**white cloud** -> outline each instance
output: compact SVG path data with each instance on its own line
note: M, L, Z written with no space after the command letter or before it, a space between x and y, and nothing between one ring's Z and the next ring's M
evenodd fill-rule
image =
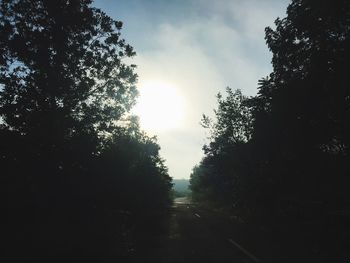
M162 149L161 154L167 161L171 176L177 178L188 177L193 166L200 161L202 153L201 149L204 143L205 133L199 124L202 113L211 113L216 106L215 96L219 91L224 92L226 86L241 89L245 94L252 95L256 93L258 79L265 76L271 71L270 60L271 56L265 44L264 35L264 27L273 25L273 21L279 16L283 17L287 6L287 1L273 0L204 0L178 1L178 5L186 5L175 10L169 7L168 1L160 2L156 10L162 10L161 14L152 11L153 6L143 1L138 2L140 6L136 9L135 0L129 11L122 10L126 21L127 40L133 45L138 53L135 62L138 66L139 82L159 81L167 82L177 87L183 95L188 109L184 127L170 131L159 131L157 135ZM186 15L178 13L182 10Z

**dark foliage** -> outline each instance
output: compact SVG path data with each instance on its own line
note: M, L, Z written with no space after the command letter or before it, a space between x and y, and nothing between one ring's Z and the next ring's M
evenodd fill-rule
M135 119L126 115L134 103L136 95L134 65L126 65L122 60L136 54L120 35L122 22L113 20L100 10L90 6L91 0L54 1L38 0L2 0L0 4L0 125L1 207L6 231L3 236L10 249L3 256L10 256L5 262L83 261L83 257L94 262L103 262L112 252L119 256L128 250L132 220L146 213L165 210L170 203L171 180L159 154L159 147L154 139L148 137L140 131Z
M258 222L276 226L278 222L287 222L289 227L312 222L316 234L323 230L323 239L332 240L333 244L322 247L319 239L316 251L329 248L340 249L350 240L350 233L348 224L350 207L350 90L349 86L350 50L350 1L329 1L293 0L287 10L287 17L283 19L276 19L276 29L266 28L266 42L273 55L272 63L273 71L269 76L259 81L258 95L247 99L233 100L230 90L226 99L219 98L219 104L209 146L204 147L206 155L199 166L195 167L191 180L192 191L202 200L210 199L229 206L247 220L259 219ZM311 226L303 234L313 231Z
M223 98L221 94L218 94L218 108L215 112L216 121L211 120L208 116L204 115L202 119L202 126L209 129L210 133L210 143L202 148L206 155L199 166L194 167L191 177L191 189L193 192L193 198L198 199L205 198L215 200L221 202L227 202L224 200L237 201L240 195L236 190L238 185L242 185L244 177L240 173L247 172L246 161L248 157L247 146L252 134L252 116L248 104L248 98L242 95L241 90L233 91L227 87L227 97Z

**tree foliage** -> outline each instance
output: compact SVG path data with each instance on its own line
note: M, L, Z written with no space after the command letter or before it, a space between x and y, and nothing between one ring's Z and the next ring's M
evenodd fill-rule
M155 139L140 131L136 118L129 115L129 111L134 104L137 93L135 85L137 78L133 65L125 63L125 59L135 56L133 49L121 36L122 22L114 20L98 9L91 7L91 0L57 0L53 1L39 0L2 0L0 4L0 138L1 192L5 195L1 202L8 216L6 237L9 245L21 251L21 261L29 261L40 258L52 259L75 258L80 262L82 254L75 249L83 246L85 256L101 257L101 251L115 241L120 253L127 242L125 235L131 221L144 214L166 209L171 202L170 198L171 180L163 161L159 155L159 147Z
M196 194L204 190L211 193L210 199L219 198L225 191L231 193L220 201L232 205L243 215L253 217L261 216L273 218L297 211L293 216L313 212L311 207L307 211L302 208L310 204L321 203L324 221L334 210L348 209L350 199L348 190L350 183L349 173L350 149L350 95L348 70L350 61L350 1L325 1L293 0L287 10L287 17L275 21L276 28L266 28L266 42L273 55L272 61L273 71L269 76L260 80L257 96L244 100L244 112L235 100L230 99L231 93L225 101L219 96L219 105L216 115L215 125L204 125L213 129L209 147L205 146L205 156L199 166L194 169L192 176L192 189ZM315 214L313 220L320 220L319 214ZM230 112L237 113L247 112L247 114L226 114ZM211 123L205 116L204 124ZM239 136L248 132L243 138Z
M205 151L214 153L220 151L223 146L246 142L250 140L252 129L252 116L247 102L247 98L242 94L240 90L233 91L228 86L226 89L227 97L223 98L220 92L217 96L218 106L217 110L214 110L215 118L215 122L209 117L204 114L201 123L202 127L209 129L210 137L210 144L204 147Z
M318 2L312 1L293 1L288 8L286 18L276 20L276 29L266 28L266 41L273 54L272 64L274 69L268 78L260 83L259 94L257 99L258 103L268 105L265 109L255 108L256 114L260 116L255 125L256 142L266 147L269 142L268 169L273 169L275 176L285 174L284 190L294 196L296 191L307 199L329 199L338 195L347 195L341 185L348 184L345 174L349 172L346 163L350 155L349 148L350 92L348 86L349 78L347 72L349 65L349 28L350 6L348 1L339 1L335 4L325 1ZM293 187L287 185L288 180ZM317 188L310 192L311 187ZM335 175L329 179L330 174Z
M136 75L133 71L134 66L122 63L123 58L130 57L135 54L131 46L126 43L120 36L121 22L113 20L100 10L89 7L90 1L6 1L1 1L1 15L0 19L1 31L1 71L0 80L3 87L1 93L1 114L5 126L22 134L36 134L38 138L49 137L68 137L82 130L101 133L111 131L116 127L116 122L133 105L136 92L135 87Z
M194 167L191 177L191 189L193 192L193 197L198 200L203 199L210 199L222 202L226 200L238 200L238 193L234 191L238 186L243 184L241 173L247 168L246 155L246 149L251 139L253 120L249 104L249 99L243 95L240 90L233 91L229 88L226 89L227 95L225 98L219 93L217 96L218 105L216 110L214 110L215 120L210 119L207 115L203 115L201 125L209 130L209 144L203 147L205 155L199 166Z

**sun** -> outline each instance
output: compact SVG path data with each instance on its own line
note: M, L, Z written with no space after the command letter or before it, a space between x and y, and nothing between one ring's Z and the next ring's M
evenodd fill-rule
M185 109L184 100L178 89L174 86L166 83L156 82L150 82L148 83L144 83L139 86L139 97L136 105L134 109L134 113L139 116L141 128L150 132L155 132L178 128L183 124Z

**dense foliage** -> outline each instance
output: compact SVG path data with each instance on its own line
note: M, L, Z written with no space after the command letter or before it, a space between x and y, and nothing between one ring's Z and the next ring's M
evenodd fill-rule
M160 211L168 207L170 200L171 179L159 154L159 147L155 140L141 132L134 117L128 115L137 95L135 84L137 77L134 71L135 66L124 64L123 59L134 56L133 48L121 37L122 22L113 20L100 10L92 7L90 0L57 0L53 1L39 0L3 0L0 4L0 145L2 208L6 215L7 243L20 252L16 254L27 262L42 257L50 261L85 256L101 256L101 249L109 250L106 244L114 244L115 254L126 244L125 237L130 220L148 212ZM84 253L79 252L79 248L84 249Z
M350 90L349 86L350 50L350 2L345 0L327 1L293 0L287 10L287 17L275 20L276 29L266 28L266 42L273 55L272 61L273 71L269 76L259 81L258 96L246 98L229 90L225 100L220 96L212 127L213 132L209 144L204 147L205 156L200 164L194 168L191 178L191 187L197 200L214 200L221 204L228 205L248 221L254 218L264 219L271 224L285 220L293 222L322 222L322 228L327 230L322 234L327 238L326 233L343 233L343 237L348 235L340 218L348 218L350 209ZM341 237L335 234L332 238L334 244ZM331 222L337 222L335 227Z
M218 103L218 109L214 111L215 115L215 121L203 114L201 125L209 130L209 135L210 143L204 146L205 157L199 166L194 167L190 182L194 199L203 199L215 200L221 202L227 202L224 200L236 201L239 197L237 185L242 185L244 177L240 174L247 171L246 162L248 156L245 156L247 149L247 144L251 137L252 133L252 115L248 103L248 98L243 95L239 90L233 91L227 87L227 97L225 98L219 93L217 97Z

